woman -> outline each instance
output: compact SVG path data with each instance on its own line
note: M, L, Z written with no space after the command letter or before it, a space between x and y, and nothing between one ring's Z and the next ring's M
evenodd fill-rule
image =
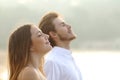
M44 73L42 68L43 64L43 58L46 53L52 48L48 40L48 35L47 35L43 33L42 32L39 28L32 24L28 24L24 25L20 27L12 33L9 39L9 44L8 48L9 58L10 74L9 80L46 80L45 76L44 78Z

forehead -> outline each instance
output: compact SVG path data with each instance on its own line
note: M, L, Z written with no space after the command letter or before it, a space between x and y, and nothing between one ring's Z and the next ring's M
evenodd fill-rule
M59 17L58 17L54 19L53 22L54 25L60 24L64 22L65 22L63 18Z
M31 26L31 34L36 34L37 32L41 32L41 31L36 25L32 25L34 26Z

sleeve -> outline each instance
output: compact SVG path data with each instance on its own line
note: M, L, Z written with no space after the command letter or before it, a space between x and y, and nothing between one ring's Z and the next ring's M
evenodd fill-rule
M44 70L47 78L47 80L62 80L60 74L61 76L61 71L60 67L56 62L52 61L47 61L44 66Z

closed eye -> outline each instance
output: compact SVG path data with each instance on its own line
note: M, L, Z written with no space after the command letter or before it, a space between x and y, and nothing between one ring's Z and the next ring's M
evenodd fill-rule
M38 31L37 33L37 37L41 37L43 34L42 35L41 31Z
M38 37L41 37L42 35L43 34L39 34Z
M38 32L37 36L40 37L44 34L40 33L42 32Z
M66 25L63 21L61 24L62 26L66 26Z

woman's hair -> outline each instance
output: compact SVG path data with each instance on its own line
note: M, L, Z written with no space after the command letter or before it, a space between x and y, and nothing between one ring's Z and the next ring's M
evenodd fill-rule
M28 24L24 25L20 27L12 33L10 37L9 38L9 39L8 54L9 52L8 56L9 54L8 58L9 57L10 74L9 80L17 80L17 78L20 72L27 64L30 58L30 53L29 55L30 51L30 48L32 43L31 38L31 32L30 30L32 25L31 24Z
M30 59L30 48L32 44L31 35L31 27L34 25L30 24L26 24L26 25L21 26L16 30L13 32L9 38L8 54L9 61L10 71L10 75L9 80L17 80L19 74L24 67L27 66L28 62ZM44 57L42 57L40 61L40 66L39 68L42 74L45 76L44 74L43 67L44 61Z
M42 17L42 18L39 24L39 27L44 33L49 35L49 32L52 31L56 32L55 27L53 23L53 20L58 17L59 17L59 14L55 12L50 12L46 14ZM53 47L56 45L55 42L51 37L50 35L49 40L50 42Z

